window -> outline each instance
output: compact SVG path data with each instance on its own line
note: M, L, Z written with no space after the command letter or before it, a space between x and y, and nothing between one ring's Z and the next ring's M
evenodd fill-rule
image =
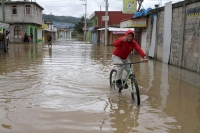
M14 38L21 38L21 34L20 36L21 31L21 27L19 26L15 26L14 31Z
M96 27L98 24L97 18L95 21L96 21L95 24Z
M26 5L25 8L25 14L27 15L31 15L31 6L30 5Z
M13 6L12 9L12 14L17 14L17 6Z

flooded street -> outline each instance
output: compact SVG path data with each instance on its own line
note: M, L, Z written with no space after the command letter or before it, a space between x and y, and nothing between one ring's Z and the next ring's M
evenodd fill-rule
M196 73L165 64L152 60L147 63L142 63L134 65L134 69L140 89L141 99L141 105L137 106L135 102L132 102L131 95L129 90L123 90L121 94L116 90L110 90L109 81L109 73L114 66L112 66L111 56L113 48L112 46L104 46L89 44L84 44L83 42L62 40L54 43L52 48L48 48L47 45L37 44L10 44L8 53L0 52L0 133L102 133L100 132L112 133L200 133L200 75ZM140 56L133 53L130 57L132 61L140 61Z

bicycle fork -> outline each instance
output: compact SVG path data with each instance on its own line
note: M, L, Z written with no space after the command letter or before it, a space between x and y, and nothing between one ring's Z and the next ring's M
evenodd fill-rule
M126 82L129 87L129 88L131 92L131 93L135 93L134 90L135 92L133 80L132 78L134 78L133 70L130 68L129 72L126 77Z

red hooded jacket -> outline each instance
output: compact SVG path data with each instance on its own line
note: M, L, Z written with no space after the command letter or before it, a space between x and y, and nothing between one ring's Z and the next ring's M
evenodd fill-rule
M133 31L132 30L128 30L128 32L127 30L125 36L123 36L114 41L113 44L115 47L114 52L113 50L113 55L118 56L122 59L127 59L129 54L130 54L133 49L135 49L142 57L143 59L146 55L135 40L132 40L129 44L128 41L123 41L122 39L129 34L133 34L134 35Z

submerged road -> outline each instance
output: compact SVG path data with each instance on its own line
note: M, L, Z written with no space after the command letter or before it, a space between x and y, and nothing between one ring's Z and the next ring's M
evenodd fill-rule
M121 94L116 90L110 90L109 85L109 72L113 68L111 58L113 47L88 44L74 40L73 41L61 40L53 44L52 49L43 44L10 44L8 53L0 52L0 133L103 133L175 133L200 133L200 75L194 72L189 71L152 60L147 63L143 63L134 65L134 69L140 89L141 99L141 106L136 106L136 103L131 101L131 96L129 90L123 90ZM140 60L140 56L136 54L130 54L131 61L136 61Z

